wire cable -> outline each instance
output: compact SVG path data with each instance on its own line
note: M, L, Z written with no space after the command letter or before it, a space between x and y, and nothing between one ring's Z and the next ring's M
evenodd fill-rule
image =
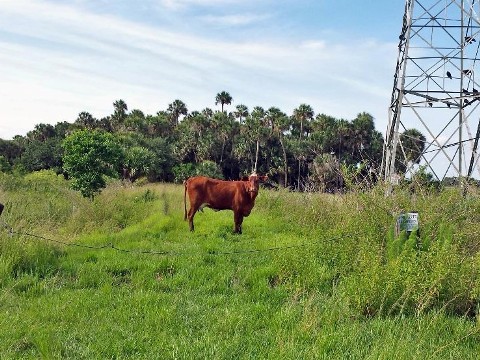
M200 252L183 252L164 250L127 249L117 247L112 243L97 246L77 243L73 242L67 242L55 239L26 232L15 231L4 222L4 228L9 229L9 234L11 235L26 236L70 247L82 248L92 250L112 250L124 253L151 255L178 256L184 256L203 255ZM226 251L219 251L213 250L207 251L204 255L237 255L259 253L278 251L317 245L321 241L330 241L342 239L342 235L332 238L319 240L312 242L293 245L271 247L262 249L249 249ZM343 237L352 237L352 234L343 235Z

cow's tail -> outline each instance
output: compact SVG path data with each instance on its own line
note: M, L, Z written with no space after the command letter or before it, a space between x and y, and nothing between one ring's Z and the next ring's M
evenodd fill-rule
M187 208L186 201L187 185L188 179L184 181L184 221L187 220Z

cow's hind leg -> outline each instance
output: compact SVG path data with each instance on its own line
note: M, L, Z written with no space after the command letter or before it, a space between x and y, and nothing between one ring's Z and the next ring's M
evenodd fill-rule
M190 208L188 212L187 219L188 217L190 231L194 231L194 224L193 220L196 213L200 207L198 204L191 204Z
M238 212L234 212L234 220L235 224L234 233L241 234L242 232L242 226L243 218L243 214L242 214Z

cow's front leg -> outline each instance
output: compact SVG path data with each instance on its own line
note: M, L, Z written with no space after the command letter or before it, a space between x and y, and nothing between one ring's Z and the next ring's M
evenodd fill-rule
M234 233L242 234L242 228L243 216L244 215L239 212L235 212L234 214L234 218L235 226Z

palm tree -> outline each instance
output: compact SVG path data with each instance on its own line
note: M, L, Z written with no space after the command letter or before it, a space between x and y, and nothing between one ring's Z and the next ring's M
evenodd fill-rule
M284 167L284 187L288 186L287 185L288 177L288 169L287 156L284 144L283 138L284 132L290 128L290 124L288 116L279 109L280 108L272 107L267 110L266 117L271 125L273 133L277 136L281 145L283 157Z
M400 135L401 151L397 156L396 167L399 171L403 173L410 167L415 164L418 164L420 161L425 148L426 138L419 130L415 129L407 129Z
M142 110L137 109L135 109L130 112L125 120L125 128L130 131L137 132L145 134L148 132L148 124L147 124L145 115Z
M157 112L156 116L148 115L146 116L145 120L147 127L149 136L154 138L156 137L169 138L173 133L174 128L172 123L170 120L170 116L167 112L162 110Z
M262 130L264 125L265 119L265 111L262 107L258 106L255 106L253 110L251 115L253 126L254 127L253 132L255 133L256 139L256 151L254 167L254 172L258 171L257 170L258 161L260 144L260 140L262 136Z
M354 137L353 130L353 125L348 121L344 119L339 119L337 122L337 128L336 126L337 135L336 133L337 142L335 146L338 158L340 163L351 164L353 163L352 156L352 138Z
M211 119L213 117L214 113L212 109L207 107L205 108L201 111L202 115L204 115L206 118Z
M91 130L95 128L96 119L89 113L84 111L84 112L79 113L77 120L74 123L82 128Z
M215 134L221 144L221 148L220 155L219 165L223 165L225 149L228 139L233 142L233 138L234 120L231 114L228 115L224 112L218 112L214 114L213 121L213 127L215 131Z
M224 109L224 106L225 104L230 105L233 100L231 96L228 92L224 91L222 91L216 95L215 101L215 105L221 104L221 110L223 113Z
M299 133L300 149L301 149L303 134L304 136L304 127L306 123L312 120L314 116L314 112L311 106L306 104L301 104L298 108L294 109L293 113L293 117L300 125ZM300 183L302 163L304 157L302 154L298 159L298 189L300 189Z
M188 111L188 110L184 102L180 100L177 99L172 102L174 103L169 104L167 111L172 115L173 120L174 120L176 125L178 125L180 115L187 115Z
M39 141L44 142L48 139L54 137L56 134L54 126L49 124L41 123L36 125L35 124L34 130L28 132L27 134L27 138L31 140L35 140Z
M236 106L236 110L234 113L235 117L240 123L249 115L248 108L246 105L240 104Z
M265 110L260 106L255 106L253 109L251 114L254 119L259 122L263 125L265 114Z
M293 114L294 119L300 124L300 129L299 136L300 140L301 140L304 134L304 125L308 122L312 120L314 116L314 112L311 106L306 104L301 104L298 108L294 109Z
M365 112L358 114L356 118L352 121L353 133L352 145L353 145L352 151L354 154L354 161L360 162L364 160L362 157L363 153L371 146L373 134L375 129L373 116Z
M177 133L178 137L173 143L176 148L175 152L181 161L186 162L200 163L207 160L211 160L219 164L219 158L222 156L221 151L222 142L220 129L216 128L217 122L207 118L202 112L193 112L186 116L183 121L179 124ZM219 115L225 115L222 113L216 113L215 117Z
M128 109L127 104L121 99L119 100L118 100L113 103L114 109L114 113L112 116L112 122L116 130L119 130L121 126L123 126L124 121L126 117L126 113Z
M106 116L108 117L104 117L99 120L98 119L97 126L98 128L103 130L107 132L113 132L114 130L114 123L112 116Z

